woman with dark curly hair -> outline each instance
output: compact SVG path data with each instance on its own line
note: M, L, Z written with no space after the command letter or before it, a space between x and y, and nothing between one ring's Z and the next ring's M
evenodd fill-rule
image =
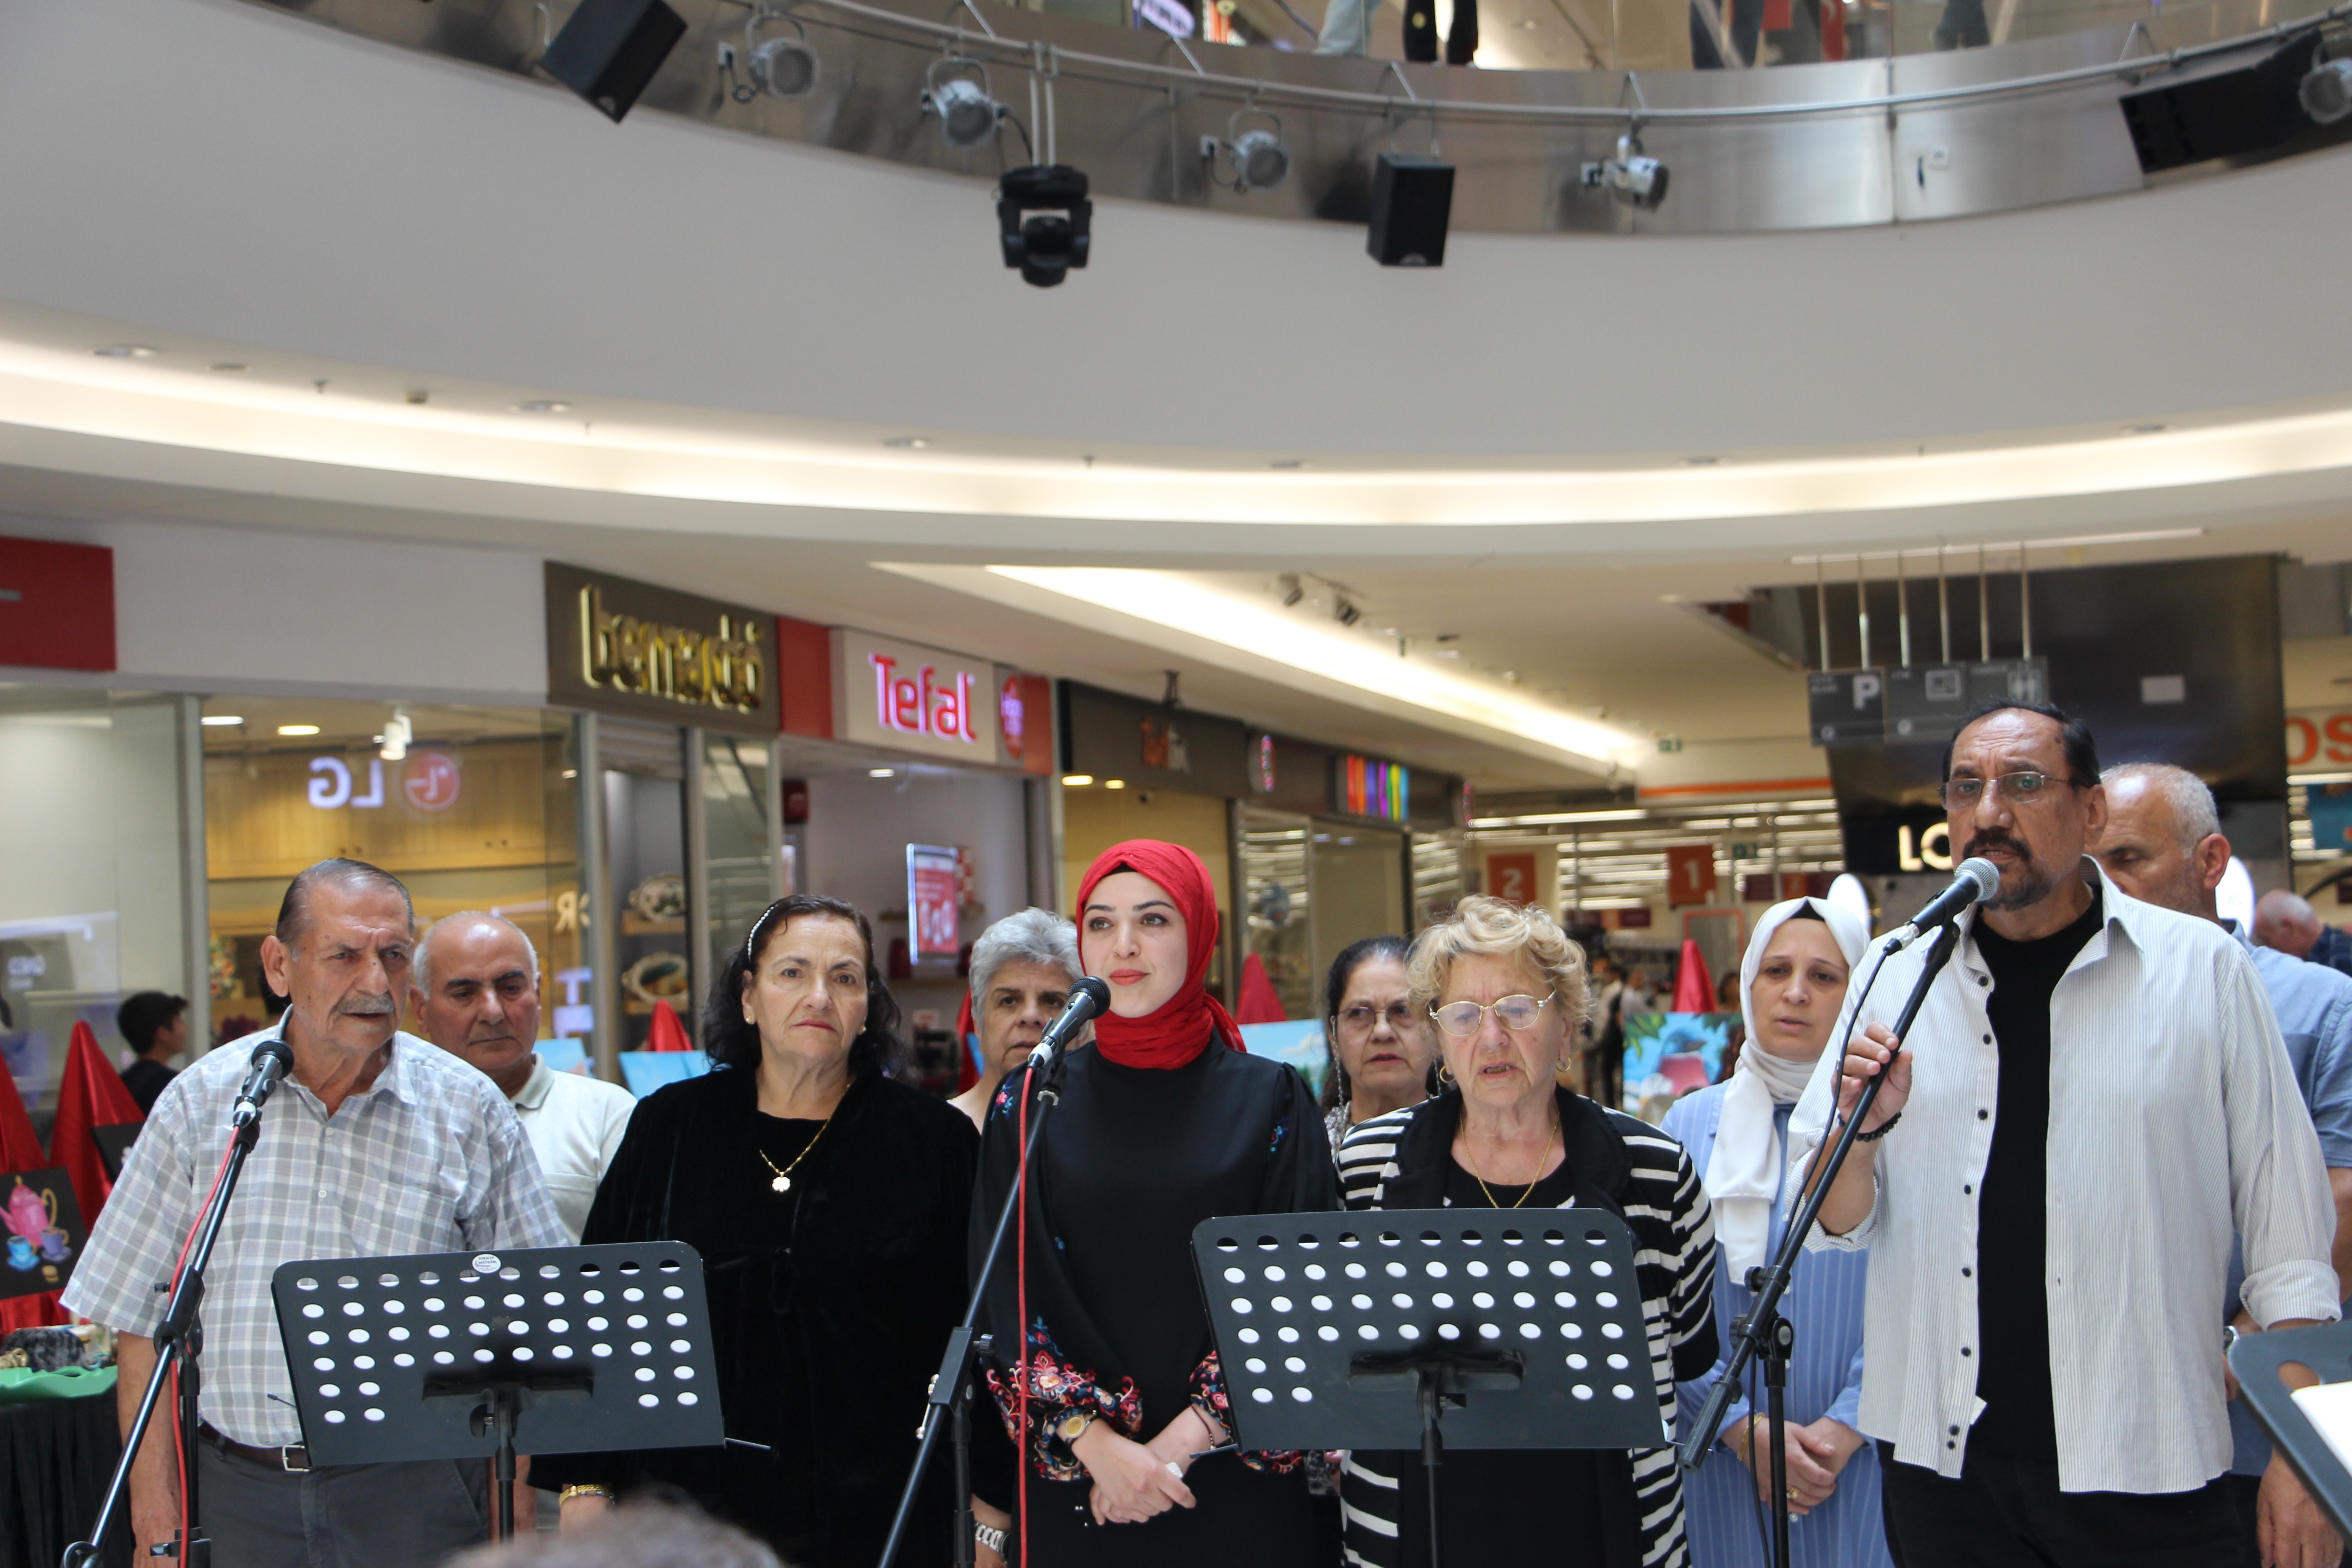
M679 1239L703 1257L729 1446L719 1448L539 1458L531 1481L562 1491L567 1527L634 1490L682 1491L706 1509L758 1534L797 1568L866 1567L877 1560L911 1458L929 1373L965 1303L966 1228L979 1142L971 1121L951 1106L887 1077L899 1013L876 963L868 921L850 904L797 894L762 913L712 988L703 1028L713 1070L643 1100L588 1217L583 1243ZM947 1558L948 1468L940 1465L901 1560L936 1563Z

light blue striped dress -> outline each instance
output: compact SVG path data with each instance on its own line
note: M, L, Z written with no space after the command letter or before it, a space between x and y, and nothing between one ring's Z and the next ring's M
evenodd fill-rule
M1783 1312L1798 1331L1787 1396L1787 1419L1801 1426L1827 1415L1857 1428L1864 1360L1862 1337L1868 1252L1808 1252L1798 1261L1794 1289L1783 1300ZM1697 1472L1685 1479L1686 1524L1694 1568L1764 1568L1769 1562L1769 1514L1760 1510L1748 1467L1717 1443ZM1866 1443L1850 1459L1827 1503L1791 1521L1791 1568L1890 1568L1882 1525L1879 1466L1874 1446ZM1685 1437L1728 1359L1730 1323L1752 1304L1753 1293L1730 1279L1728 1266L1717 1253L1714 1309L1726 1335L1726 1355L1707 1375L1679 1384L1678 1437ZM1685 1097L1669 1110L1663 1130L1686 1146L1697 1169L1706 1171L1714 1150L1725 1090L1719 1084ZM1777 1251L1785 1232L1786 1207L1776 1200L1770 1247ZM1790 1107L1780 1107L1775 1121L1784 1150ZM1746 1414L1750 1407L1744 1395L1730 1405L1727 1421ZM1760 1365L1752 1382L1759 1404L1764 1394Z

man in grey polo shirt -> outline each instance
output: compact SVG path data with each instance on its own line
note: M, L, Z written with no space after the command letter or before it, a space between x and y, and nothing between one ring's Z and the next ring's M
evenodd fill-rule
M295 1065L270 1100L205 1277L201 1395L202 1439L185 1462L196 1471L200 1529L222 1568L429 1565L485 1534L485 1468L478 1461L309 1468L269 1290L273 1271L288 1260L558 1247L563 1233L520 1124L495 1086L470 1068L397 1027L412 954L413 912L404 888L386 872L355 860L330 859L304 870L289 886L262 954L266 978L290 1004L276 1026L205 1055L167 1086L135 1144L65 1296L66 1308L116 1330L121 1372L117 1400L126 1428L155 1359L151 1334L186 1236L201 1212L229 1142L229 1115L257 1040L280 1032ZM174 1541L181 1504L173 1426L167 1415L153 1425L131 1470L131 1525L142 1549Z
M2237 922L2219 917L2216 891L2231 856L2210 790L2195 773L2167 764L2134 763L2105 770L2108 817L2094 852L2112 880L2126 892L2150 903L2215 921L2236 935L2252 958L2276 1016L2299 1091L2311 1115L2326 1166L2337 1215L2332 1258L2342 1295L2352 1296L2352 978L2269 948L2254 948ZM2341 1552L2333 1531L2300 1485L2279 1485L2267 1510L2261 1500L2262 1479L2271 1468L2286 1470L2242 1399L2229 1406L2234 1453L2227 1481L2239 1514L2247 1564L2294 1560L2288 1542L2300 1542L2311 1559L2334 1564ZM2238 1332L2259 1331L2239 1301L2244 1271L2242 1245L2233 1247L2225 1301Z

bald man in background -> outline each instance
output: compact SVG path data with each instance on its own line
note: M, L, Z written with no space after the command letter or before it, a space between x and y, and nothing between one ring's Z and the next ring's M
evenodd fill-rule
M2237 922L2219 917L2216 891L2232 855L2209 787L2191 772L2164 764L2133 763L2105 771L2109 816L2093 850L2107 875L2125 892L2151 904L2217 921L2246 943L2275 1013L2297 1087L2313 1118L2334 1196L2337 1218L2332 1259L2343 1295L2352 1296L2352 979L2270 947L2254 948ZM2342 1546L2232 1388L2229 1413L2234 1447L2228 1483L2241 1520L2247 1563L2338 1563ZM2240 1333L2260 1331L2238 1300L2243 1278L2242 1247L2233 1247L2226 1300ZM2291 1542L2300 1544L2302 1554L2275 1549Z
M576 1245L603 1176L618 1149L635 1101L625 1089L583 1075L555 1072L534 1053L541 1015L538 958L526 935L510 921L488 912L464 911L436 921L419 942L411 978L411 996L423 1031L436 1045L472 1065L491 1079L514 1107L539 1163L566 1235Z
M2352 939L2339 929L2322 924L2307 900L2281 889L2263 895L2256 905L2254 938L2263 946L2352 975Z

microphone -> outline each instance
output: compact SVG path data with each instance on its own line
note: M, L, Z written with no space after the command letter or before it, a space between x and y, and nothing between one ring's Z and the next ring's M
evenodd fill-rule
M1049 1070L1083 1026L1107 1010L1109 995L1108 984L1098 977L1086 976L1076 981L1059 1015L1048 1027L1029 1058L1029 1065L1041 1073Z
M1992 896L1999 887L2000 872L1995 864L1980 857L1970 857L1957 867L1954 880L1942 893L1892 935L1892 948L1907 947L1919 937L1950 922L1977 901Z
M290 1051L281 1038L262 1039L254 1048L250 1068L233 1109L231 1126L241 1129L255 1121L279 1080L290 1070L293 1064Z

